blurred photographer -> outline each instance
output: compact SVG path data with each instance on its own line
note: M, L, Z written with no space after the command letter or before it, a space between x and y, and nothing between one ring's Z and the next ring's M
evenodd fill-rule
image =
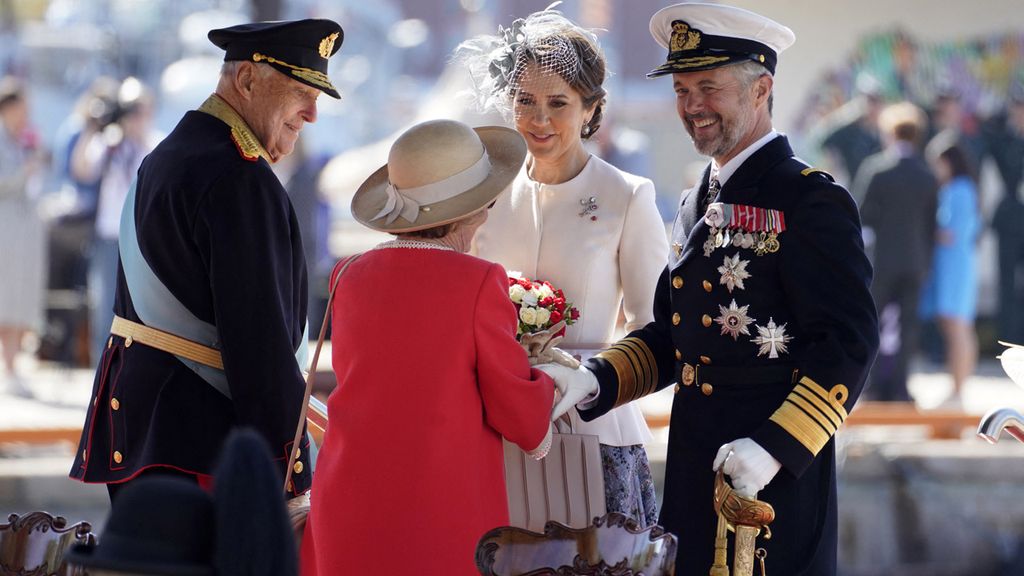
M87 109L86 125L71 154L70 169L74 179L81 182L95 183L98 187L95 222L95 233L89 258L88 291L90 310L91 353L94 360L98 357L108 335L113 315L114 287L116 279L118 258L118 236L122 206L132 181L143 159L161 139L153 130L152 123L154 102L151 90L136 78L130 76L121 83L114 100L99 95L91 101Z
M12 77L0 78L0 247L0 268L3 272L3 280L0 284L0 344L4 371L0 375L0 391L28 397L32 395L23 376L17 369L16 362L28 334L40 328L41 322L45 253L45 227L38 215L38 201L41 189L41 176L47 161L46 152L39 146L39 136L29 121L31 101L22 82Z

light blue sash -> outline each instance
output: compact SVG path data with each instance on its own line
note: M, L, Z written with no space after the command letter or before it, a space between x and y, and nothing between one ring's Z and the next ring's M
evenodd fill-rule
M145 260L139 247L135 219L135 201L137 178L133 180L122 210L119 237L119 249L124 275L135 310L143 324L196 342L220 350L217 327L200 320L183 305L158 278ZM176 355L176 358L225 396L231 398L230 391L224 371ZM308 363L308 325L306 325L295 357L301 372Z

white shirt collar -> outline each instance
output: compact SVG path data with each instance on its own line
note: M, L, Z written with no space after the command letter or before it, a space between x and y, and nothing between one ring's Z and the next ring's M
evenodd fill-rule
M769 142L779 135L777 131L773 129L771 131L750 145L735 156L721 167L717 166L717 162L712 158L711 175L717 175L720 185L724 186L727 181L736 170L752 155Z

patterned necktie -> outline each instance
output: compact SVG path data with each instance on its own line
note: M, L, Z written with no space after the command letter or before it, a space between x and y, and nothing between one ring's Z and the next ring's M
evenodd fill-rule
M714 174L709 177L709 183L707 192L704 198L702 199L701 212L706 212L708 206L715 198L721 190L721 186L717 177L718 176Z

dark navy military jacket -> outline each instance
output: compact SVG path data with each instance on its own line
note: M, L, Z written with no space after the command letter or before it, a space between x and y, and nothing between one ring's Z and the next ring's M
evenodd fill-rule
M252 426L265 437L282 471L282 481L304 394L304 380L293 353L303 336L307 301L306 271L296 215L261 146L244 122L215 96L199 111L188 112L168 137L143 161L139 170L134 211L142 255L161 282L198 318L216 326L231 399L220 393L171 354L112 335L97 368L91 403L71 477L88 482L113 483L129 480L146 468L160 466L201 474L211 474L222 444L232 426ZM119 266L114 313L140 323ZM293 472L294 490L304 493L312 479L305 443Z
M785 136L778 136L748 158L725 184L715 202L735 216L746 213L748 226L739 229L711 228L699 203L708 188L708 171L701 185L684 192L672 234L672 252L655 294L655 320L587 362L602 386L596 407L580 412L584 419L594 418L623 403L676 383L672 415L661 523L681 539L677 574L705 576L712 561L716 516L712 507L715 453L722 444L744 437L751 437L783 464L782 470L759 496L777 509L772 539L762 543L768 551L766 569L777 574L823 574L835 572L835 476L833 436L856 401L878 346L877 317L869 291L872 270L864 253L858 211L849 194L827 175L796 160ZM771 224L785 228L771 238L756 229ZM714 231L722 234L718 243L708 241Z

